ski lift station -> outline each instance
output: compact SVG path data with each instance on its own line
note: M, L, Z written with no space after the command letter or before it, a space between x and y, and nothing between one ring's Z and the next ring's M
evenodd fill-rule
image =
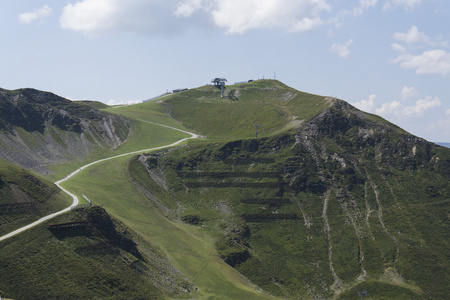
M224 95L223 91L224 93L225 82L227 82L228 81L224 78L215 78L211 80L215 87L217 87L221 89L221 97L223 98Z

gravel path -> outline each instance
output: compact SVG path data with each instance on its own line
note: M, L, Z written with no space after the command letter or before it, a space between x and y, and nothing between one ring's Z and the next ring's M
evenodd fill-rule
M28 225L22 227L10 233L0 237L0 242L7 239L31 228L55 217L70 211L72 207L78 206L79 201L78 197L70 192L63 188L60 184L66 181L86 168L98 163L109 160L129 155L138 154L144 152L153 151L176 146L187 140L192 139L200 138L201 136L190 132L173 127L157 123L141 120L141 121L172 129L191 135L191 137L185 138L171 144L142 150L135 151L111 157L103 159L98 160L88 164L81 167L64 178L54 183L60 188L60 189L69 195L73 198L73 203L68 207L62 210L46 216Z

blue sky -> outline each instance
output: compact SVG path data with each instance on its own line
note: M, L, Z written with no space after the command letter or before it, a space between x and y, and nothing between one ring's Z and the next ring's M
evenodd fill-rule
M214 77L226 77L229 83L258 78L276 78L298 90L342 99L366 111L380 115L410 132L431 141L450 142L450 0L228 0L33 0L2 0L0 6L0 87L7 89L30 87L55 93L73 100L97 100L108 104L131 103L158 95L167 90L198 87L207 83Z

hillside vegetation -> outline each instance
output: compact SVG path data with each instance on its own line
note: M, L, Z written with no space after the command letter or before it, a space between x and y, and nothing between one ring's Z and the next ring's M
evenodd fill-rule
M256 132L255 125L261 125L259 136L265 136L295 128L305 120L317 114L331 103L333 99L300 92L289 87L278 81L268 80L262 80L254 82L229 86L225 88L224 98L221 98L221 91L213 86L206 86L172 95L164 99L164 104L167 114L187 128L206 136L210 139L226 139L249 138L255 137Z
M193 145L162 155L142 156L130 164L131 172L163 211L172 217L203 228L214 237L216 248L222 259L264 290L278 296L293 298L303 297L326 298L341 296L344 300L362 290L369 290L374 298L399 299L444 298L449 280L447 251L449 236L448 230L450 162L448 150L411 135L378 117L361 112L342 101L334 100L326 102L316 97L318 104L328 106L312 118L307 115L296 119L306 119L294 131L259 139L242 139L222 143ZM224 138L234 121L219 128L203 125L209 121L199 117L201 100L210 105L211 120L222 118L224 107L236 104L228 99L221 100L216 104L207 93L203 100L198 89L167 100L173 117L179 114L183 124L209 136ZM240 110L229 110L227 117L237 121ZM271 121L277 119L268 114L263 120ZM217 94L211 86L203 89ZM286 126L286 118L277 126ZM186 111L193 112L194 117L188 117ZM247 136L242 130L238 136Z
M3 242L0 254L0 278L9 278L0 282L0 294L16 299L39 298L60 298L70 294L72 298L127 299L360 299L358 292L368 291L364 299L445 299L450 280L448 251L449 243L450 150L418 138L377 116L361 112L342 100L299 92L275 80L262 80L226 87L224 99L216 87L206 86L135 105L111 108L94 103L87 103L101 110L100 115L117 120L126 120L128 131L125 143L102 153L105 157L171 143L188 135L161 125L194 131L205 138L172 149L104 161L86 169L62 185L78 196L85 195L105 209L94 207L76 211ZM72 166L79 164L72 158L68 164L59 164L52 168L56 178L64 177ZM51 223L82 222L71 229L48 227ZM8 169L13 174L20 170ZM68 127L61 132L70 133Z
M72 199L51 182L43 178L17 166L0 159L0 236L10 232L20 227L28 224L42 217L60 210L70 205Z
M194 287L184 276L171 267L165 256L130 229L111 217L99 206L88 209L80 210L64 215L31 230L25 239L19 235L2 243L0 276L3 280L0 284L0 294L15 299L164 299L168 297L185 298Z

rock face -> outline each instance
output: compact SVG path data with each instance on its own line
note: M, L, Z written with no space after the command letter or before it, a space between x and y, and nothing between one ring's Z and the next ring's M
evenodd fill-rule
M186 147L159 156L140 157L149 175L139 181L152 183L152 191L168 192L168 197L160 196L160 204L171 208L181 220L210 230L216 241L216 248L221 258L267 292L287 298L331 299L355 299L358 291L367 290L375 298L387 297L393 299L443 298L446 293L448 223L448 204L450 173L450 150L412 135L377 116L363 113L344 101L332 99L329 106L291 132L269 137ZM150 175L157 171L165 178L165 188L157 187L158 181Z
M30 89L23 89L12 91L0 89L0 158L28 169L32 169L41 173L48 173L47 165L51 164L80 159L87 156L96 149L113 149L125 141L129 132L129 124L126 119L115 115L103 113L83 103L73 102L51 93Z

